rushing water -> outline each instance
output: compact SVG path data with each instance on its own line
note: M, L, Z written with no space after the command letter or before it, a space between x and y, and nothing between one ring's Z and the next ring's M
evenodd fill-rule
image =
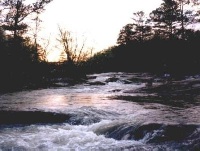
M143 73L144 74L130 73L103 73L99 74L88 75L87 79L84 83L73 85L69 85L61 80L57 83L60 87L3 94L0 95L0 150L15 150L20 151L29 150L33 151L40 150L71 150L91 151L102 150L117 151L126 150L147 151L151 150L155 151L176 150L200 150L200 76L188 76L176 78L170 77L169 75L159 76Z

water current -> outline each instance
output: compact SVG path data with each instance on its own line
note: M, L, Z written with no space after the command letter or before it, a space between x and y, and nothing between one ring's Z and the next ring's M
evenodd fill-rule
M61 79L56 83L58 87L52 87L44 89L30 90L1 94L0 97L0 150L4 151L35 151L39 150L46 151L53 151L57 150L70 151L108 151L130 151L163 151L167 150L186 151L196 151L200 150L200 75L177 77L173 77L169 75L156 75L145 73L114 73L104 73L87 75L87 79L81 83L70 85Z

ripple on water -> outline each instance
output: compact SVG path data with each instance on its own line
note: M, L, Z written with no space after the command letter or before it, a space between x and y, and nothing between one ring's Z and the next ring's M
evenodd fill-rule
M104 73L89 75L86 83L63 87L17 92L0 95L0 108L5 111L0 111L0 116L6 116L0 119L10 119L10 126L0 126L0 149L5 150L96 150L139 150L198 150L200 147L199 143L200 129L200 101L199 96L200 92L199 81L199 76L181 78L183 79L168 78L151 74L131 73ZM147 86L148 80L153 80L151 85ZM14 124L22 124L17 126ZM63 120L56 122L59 119ZM44 121L47 119L51 121Z

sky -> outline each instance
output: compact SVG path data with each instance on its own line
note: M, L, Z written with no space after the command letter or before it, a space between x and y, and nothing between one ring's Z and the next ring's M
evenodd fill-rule
M93 47L95 52L100 51L116 44L117 38L119 33L123 26L127 24L132 22L133 13L139 11L143 11L147 14L156 8L159 7L162 1L160 0L53 0L46 8L45 12L41 16L42 21L42 25L40 33L41 37L46 40L50 39L50 44L48 48L50 51L48 58L49 61L58 61L60 52L55 46L56 45L56 38L58 38L58 26L64 29L73 33L76 37L80 39L84 37L86 40L86 45L89 47Z

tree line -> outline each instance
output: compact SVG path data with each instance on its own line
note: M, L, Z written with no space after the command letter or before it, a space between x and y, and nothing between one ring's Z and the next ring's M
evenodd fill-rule
M161 3L160 7L154 10L150 13L148 17L146 16L145 15L143 11L138 11L140 12L133 13L133 19L132 17L133 22L124 26L120 32L117 41L118 44L128 44L129 42L136 41L144 42L154 38L165 39L171 39L188 40L189 36L194 32L191 27L198 23L199 23L199 4L197 0L163 0L163 3Z
M8 91L12 90L21 89L25 87L30 87L47 86L53 82L53 78L63 77L67 76L71 78L73 77L77 78L84 75L80 73L76 73L80 71L79 62L82 61L86 61L86 59L92 55L93 48L86 48L85 43L85 39L81 44L78 40L72 33L68 31L63 28L59 27L58 28L59 33L58 38L54 38L59 42L59 47L62 51L61 55L60 62L50 63L47 58L48 52L47 48L49 44L47 41L47 46L41 46L38 41L39 41L38 35L40 30L40 24L42 21L39 16L44 12L47 5L53 1L51 0L35 0L31 2L27 0L0 0L0 68L1 72L0 77L0 91Z
M132 22L127 24L120 30L117 42L118 45L111 47L104 51L97 54L87 62L90 67L98 72L101 71L120 71L149 72L179 74L184 74L195 73L199 72L200 66L200 58L198 54L200 49L200 31L195 29L194 27L199 27L200 19L200 15L199 4L198 0L163 0L160 6L151 12L148 16L142 11L140 11L133 13Z
M46 6L53 0L36 0L29 4L26 0L0 0L0 68L1 72L0 77L0 91L23 88L27 86L30 87L47 86L51 83L53 78L62 77L79 78L90 72L100 72L119 71L138 72L177 73L183 74L186 73L194 73L199 72L200 64L200 58L197 53L200 49L200 31L192 28L199 23L199 5L198 0L163 0L160 6L151 12L148 16L142 11L133 12L132 23L127 24L120 30L116 46L113 46L92 56L93 52L93 48L86 48L84 39L81 44L70 32L59 27L58 29L59 33L57 40L59 41L62 51L61 58L61 62L57 63L51 63L47 62L47 50L38 43L38 36L40 20L40 14L44 12ZM28 31L32 31L33 37L27 36ZM30 27L30 21L33 26Z
M39 15L45 10L45 6L53 0L35 0L35 2L29 3L24 0L1 0L0 3L0 68L1 72L0 77L0 91L4 91L21 88L26 84L29 83L33 84L38 83L43 83L43 78L45 75L44 71L46 70L44 59L45 50L38 44L37 40L37 36L38 32L37 29L37 25L39 21ZM33 37L27 36L27 31L32 31L34 36ZM35 23L35 28L29 26L31 21L34 25Z

